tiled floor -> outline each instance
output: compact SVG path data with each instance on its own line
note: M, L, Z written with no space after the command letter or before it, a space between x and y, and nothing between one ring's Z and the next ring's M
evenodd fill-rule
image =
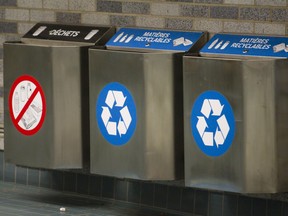
M0 215L3 216L49 216L59 215L62 216L126 216L180 216L180 215L162 212L157 210L139 206L133 204L116 202L102 201L88 197L86 197L49 190L30 186L0 182ZM59 208L65 208L65 212L61 212Z

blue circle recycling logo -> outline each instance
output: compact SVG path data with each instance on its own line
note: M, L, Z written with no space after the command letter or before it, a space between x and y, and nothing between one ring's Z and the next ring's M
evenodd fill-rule
M194 139L196 143L203 153L209 156L213 156L214 157L223 155L228 150L231 145L234 138L235 132L235 121L233 111L227 99L223 95L216 91L207 91L198 96L194 104L191 115L191 122L192 132Z
M133 135L136 128L137 119L136 112L136 107L132 96L127 88L123 85L117 82L113 82L106 85L102 90L99 95L96 105L96 116L99 128L102 134L107 141L113 145L120 146L126 144L130 139Z

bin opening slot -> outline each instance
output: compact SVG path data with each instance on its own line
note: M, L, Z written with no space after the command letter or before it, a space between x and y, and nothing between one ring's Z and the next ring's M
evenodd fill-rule
M279 58L283 59L288 58L288 37L270 36L245 35L224 34L216 34L209 41L200 51L200 55L210 57L208 56L218 57L239 58L243 59L250 58Z

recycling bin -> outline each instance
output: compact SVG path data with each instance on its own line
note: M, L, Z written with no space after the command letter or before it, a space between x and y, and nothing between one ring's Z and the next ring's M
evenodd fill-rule
M4 104L5 120L5 161L19 165L40 168L60 169L81 168L89 166L89 124L88 53L88 48L95 45L102 47L115 32L115 28L109 27L62 25L47 23L38 23L18 41L4 43L4 93L5 100Z
M183 59L184 83L184 113L185 185L195 187L244 193L271 193L288 191L288 174L287 170L288 160L287 154L288 150L288 123L287 119L288 113L288 76L287 72L288 66L288 38L284 37L220 34L216 34L200 51L201 58L187 55Z
M107 49L101 50L93 48L89 48L90 127L91 173L124 178L151 180L168 180L184 178L183 128L182 57L185 52L190 51L196 55L198 50L203 46L206 40L206 32L188 32L126 28L121 28L109 41L106 45Z

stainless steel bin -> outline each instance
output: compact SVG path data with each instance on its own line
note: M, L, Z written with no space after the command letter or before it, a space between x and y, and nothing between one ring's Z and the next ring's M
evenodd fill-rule
M122 28L115 34L107 44L107 50L89 49L90 95L90 107L91 173L117 177L150 180L168 180L183 178L183 120L182 69L182 61L183 53L189 50L195 53L206 41L206 34L202 32L184 32L157 30ZM186 40L187 45L183 45Z
M288 53L284 49L288 44L288 38L261 36L217 34L200 50L202 57L184 56L184 112L185 156L185 185L195 187L237 192L244 193L274 193L288 190L288 174L287 170L288 160L287 154L288 150L288 122L286 118L288 114L287 108L288 104L288 76L287 72L288 64ZM207 132L213 133L213 142L209 142L205 137ZM219 140L216 135L221 130L223 141ZM220 101L220 111L217 115L217 105L216 100ZM281 51L275 49L280 43L284 47ZM227 122L218 120L225 115ZM222 130L220 124L227 124L225 128ZM217 126L211 126L214 120Z
M111 27L63 25L44 23L38 23L18 42L4 42L4 84L5 100L4 104L5 118L5 161L24 166L55 169L66 168L82 168L89 165L89 124L88 53L88 47L96 45L103 46L115 32L115 28Z

